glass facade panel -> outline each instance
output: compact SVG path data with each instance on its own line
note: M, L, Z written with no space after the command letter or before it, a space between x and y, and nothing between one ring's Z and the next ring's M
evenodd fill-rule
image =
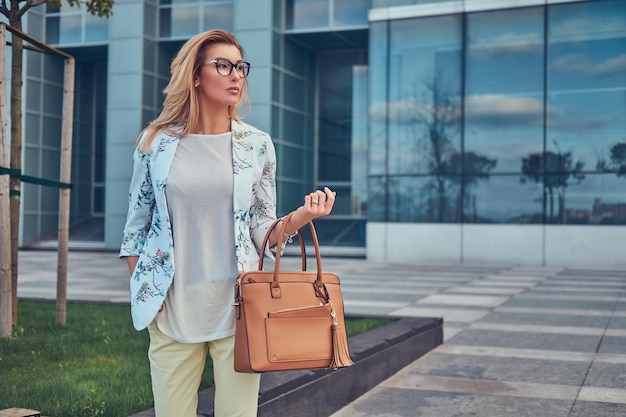
M305 109L306 102L303 98L307 96L307 84L303 79L297 78L291 75L284 73L283 76L284 85L283 96L283 103L286 105L298 110L304 111Z
M544 40L543 7L469 14L467 18L467 47L465 93L465 125L464 136L466 152L472 152L473 158L465 158L465 173L480 174L480 170L489 167L491 172L515 173L519 171L520 159L530 152L542 151L543 145L544 106L543 101L544 77ZM490 162L486 165L473 163L484 158Z
M82 31L83 25L82 18L82 14L75 14L67 15L61 14L59 17L60 21L59 30L59 37L58 44L74 44L82 42Z
M549 6L548 12L547 81L546 158L553 161L547 164L547 222L566 224L626 224L626 219L623 214L626 203L626 196L623 192L624 180L620 178L624 164L622 149L626 149L626 117L626 0Z
M59 43L59 20L60 20L59 16L46 17L46 41L48 44L55 45ZM45 3L49 5L49 2Z
M198 33L200 20L198 14L198 6L193 7L183 7L165 8L160 10L160 35L163 37L179 38L184 37L191 37Z
M379 221L432 222L587 224L626 224L623 213L626 202L622 187L626 169L626 99L626 0L593 1L466 14L465 27L459 16L432 17L399 21L375 22L370 26L369 181L369 219ZM459 70L462 57L464 71Z
M85 16L85 42L106 42L108 39L108 18L101 18L87 14Z
M287 0L287 29L304 29L329 27L330 23L329 18L329 0Z
M500 175L491 177L488 182L479 177L469 176L464 177L464 222L471 223L515 223L530 224L543 222L543 187L541 182L528 180L516 175Z
M389 107L387 103L388 79L388 49L387 22L376 22L371 24L370 29L369 56L369 108L368 115L369 123L368 170L370 175L380 175L386 173L386 154L388 133L387 128L387 123Z
M228 31L233 31L233 4L213 5L203 5L203 31L214 29L222 29Z
M351 0L347 1L334 1L334 26L339 26L343 27L348 26L367 26L368 20L368 11L371 7L371 0Z
M283 112L283 129L281 136L285 142L301 146L306 146L309 139L306 128L309 123L305 115L295 112L290 111L285 109Z
M449 163L451 157L461 151L460 107L461 101L461 19L458 15L422 19L412 19L390 22L389 88L388 95L388 127L389 143L387 152L388 174L429 174L442 175L455 173Z
M444 223L460 221L460 177L452 176L394 176L389 178L387 205L387 221L394 222L429 222Z

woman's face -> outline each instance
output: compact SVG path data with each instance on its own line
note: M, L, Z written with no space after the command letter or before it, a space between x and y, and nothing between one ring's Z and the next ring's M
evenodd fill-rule
M238 103L243 88L244 78L237 69L237 64L242 61L242 56L238 48L234 45L218 43L210 45L204 49L204 64L200 68L199 73L194 82L195 87L199 95L201 103L207 104L210 106L232 106ZM227 73L232 68L230 74ZM216 60L218 62L210 62ZM231 64L235 64L234 68Z

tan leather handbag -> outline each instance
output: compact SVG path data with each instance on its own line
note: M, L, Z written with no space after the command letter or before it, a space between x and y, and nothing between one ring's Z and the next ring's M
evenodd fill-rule
M309 225L316 253L317 271L306 271L306 252L301 234L298 230L302 260L302 271L280 271L281 254L277 254L274 271L263 271L263 256L259 259L258 271L241 272L236 282L235 291L236 325L234 367L237 372L254 373L289 370L344 367L354 364L350 358L344 322L344 311L339 278L334 274L322 272L320 249L314 226L311 221ZM277 247L281 248L290 215L283 220ZM267 245L271 233L280 222L279 218L269 229L264 239L263 248Z

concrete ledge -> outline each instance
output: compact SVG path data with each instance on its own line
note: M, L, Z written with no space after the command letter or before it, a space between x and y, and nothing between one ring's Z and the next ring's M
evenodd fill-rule
M443 318L400 318L396 321L349 339L350 352L355 365L337 370L294 371L270 373L264 374L261 379L258 417L318 417L331 415L404 367L439 345L443 343ZM198 416L213 417L213 403L214 389L210 388L199 392ZM155 412L152 408L129 417L153 417Z

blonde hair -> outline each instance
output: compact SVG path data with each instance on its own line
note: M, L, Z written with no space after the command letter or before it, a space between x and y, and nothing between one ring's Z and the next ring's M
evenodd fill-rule
M152 142L159 131L164 130L170 134L182 136L191 132L198 123L199 115L199 103L197 90L194 86L194 82L206 59L205 54L206 47L213 44L225 44L234 45L244 58L244 50L235 37L228 32L221 30L212 30L197 35L187 41L181 48L172 62L170 67L171 77L169 83L163 91L165 98L160 115L149 124L142 132L139 137L146 136L141 146L141 151L145 152L150 147ZM230 116L235 120L239 121L238 109L243 106L247 109L249 103L247 79L244 79L243 87L238 102L229 109Z

